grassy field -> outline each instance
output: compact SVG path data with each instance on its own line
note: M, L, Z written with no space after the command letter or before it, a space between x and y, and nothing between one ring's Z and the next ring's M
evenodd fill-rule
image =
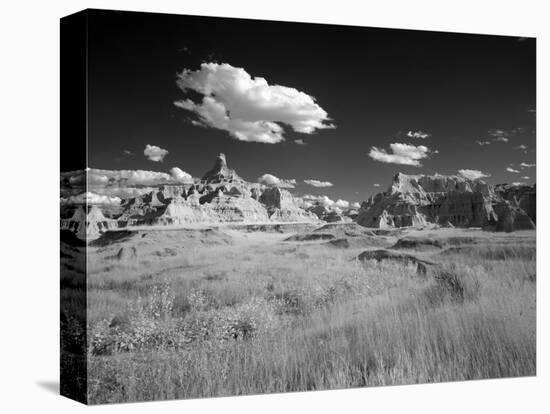
M88 382L90 403L102 403L298 391L534 375L536 370L535 294L536 290L534 233L508 234L468 233L479 238L473 248L437 249L413 253L437 263L426 275L418 275L414 266L388 262L359 262L354 259L363 249L340 249L321 243L283 242L288 235L215 230L206 232L154 231L135 235L112 244L93 248L88 263Z

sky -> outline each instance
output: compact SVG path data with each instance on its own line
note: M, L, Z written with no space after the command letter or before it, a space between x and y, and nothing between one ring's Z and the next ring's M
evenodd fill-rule
M88 167L100 169L158 171L175 177L202 176L212 165L218 153L225 153L229 166L245 179L254 182L268 174L293 185L293 193L321 195L357 202L387 188L395 174L460 174L494 183L535 182L536 41L532 38L510 37L343 26L120 12L91 11L88 22Z

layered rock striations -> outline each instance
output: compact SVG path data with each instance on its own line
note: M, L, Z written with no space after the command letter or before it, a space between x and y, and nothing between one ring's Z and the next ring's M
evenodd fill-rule
M356 219L357 223L367 227L388 228L414 226L423 226L433 223L445 226L490 228L499 231L509 231L523 229L531 229L535 227L532 217L520 206L520 202L512 197L512 191L505 196L502 191L481 180L470 180L461 176L425 175L406 175L400 173L394 176L392 183L387 191L379 193L363 203ZM531 206L527 192L523 196L523 206Z
M107 219L98 206L93 206L87 214L85 210L86 206L80 206L70 218L62 219L61 228L75 232L80 238L93 239L104 231L131 226L162 226L196 224L239 223L308 222L318 221L317 216L301 208L299 202L288 191L275 186L268 186L246 182L233 170L228 167L225 155L220 153L211 169L200 179L188 184L169 184L161 185L142 195L122 200L119 211Z
M522 185L500 184L495 186L495 191L503 198L525 211L532 221L536 223L536 185Z

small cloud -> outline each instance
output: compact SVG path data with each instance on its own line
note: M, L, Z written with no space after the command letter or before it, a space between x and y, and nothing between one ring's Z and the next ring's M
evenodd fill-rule
M409 130L406 135L407 135L407 137L419 139L425 139L430 137L431 135L431 134L421 131L413 131Z
M488 134L492 137L494 142L508 142L509 140L509 132L501 129L489 129Z
M295 139L294 142L295 144L300 145L308 145L302 140L304 139Z
M512 182L511 185L514 186L522 186L526 185L525 183L521 182Z
M393 143L389 145L392 153L388 153L385 149L381 149L373 146L368 154L370 158L380 162L416 166L421 166L420 160L428 157L430 151L427 147L422 145L416 146L411 144L397 143Z
M522 144L514 147L513 148L513 149L520 150L526 150L527 148L527 146L526 146Z
M378 183L374 183L373 186L376 187L380 187L380 184Z
M144 151L144 155L151 161L158 162L162 162L165 157L169 152L168 151L157 146L147 144Z
M314 179L307 179L309 180L304 180L304 183L316 187L332 187L333 185L331 182L327 181L321 181Z
M466 169L462 169L458 171L459 175L467 179L471 180L475 180L490 176L489 174L483 173L483 172L479 170Z
M536 164L535 163L531 164L523 162L519 165L523 168L531 168L536 166Z
M506 170L507 172L514 173L520 173L520 171L512 168L511 167L507 167Z
M360 203L358 202L354 202L350 204L350 207L354 209L359 209L360 207Z
M531 178L528 176L522 176L521 178L525 180L529 180Z
M491 143L490 141L484 140L477 140L476 143L477 144L480 146L490 145Z
M302 196L301 199L305 202L311 205L321 205L327 208L329 208L333 206L335 202L327 196L325 195L318 196L305 194L307 195Z
M282 188L294 188L296 184L296 179L281 179L271 174L264 174L256 180L261 184L269 186L274 186Z
M338 199L334 204L334 206L341 209L345 209L349 208L350 204L349 201L344 200L340 199Z
M532 108L530 108L526 111L529 113L536 113L536 109Z
M174 180L185 183L191 183L194 181L192 176L184 171L177 167L173 167L170 171L170 175Z
M130 151L128 150L124 150L123 153L125 155L130 156L135 155Z

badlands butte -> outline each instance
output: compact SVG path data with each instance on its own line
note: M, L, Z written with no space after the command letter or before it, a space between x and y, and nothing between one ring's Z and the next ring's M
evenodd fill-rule
M243 227L248 230L266 230L275 229L280 232L295 231L322 226L326 223L353 223L366 228L385 230L399 228L420 229L455 228L472 228L500 232L535 229L536 219L536 186L503 184L494 186L481 180L472 180L456 175L414 175L396 174L387 190L372 196L361 204L360 208L327 206L317 200L293 196L289 190L278 186L247 182L228 166L225 154L219 154L212 168L200 179L194 179L187 183L168 183L156 186L143 194L122 199L118 206L89 203L61 203L61 229L74 233L79 239L91 241L102 237L110 231L146 228L210 227L215 226ZM64 174L61 182L62 196L79 192L79 185L73 185L72 174ZM120 181L106 184L120 187Z

